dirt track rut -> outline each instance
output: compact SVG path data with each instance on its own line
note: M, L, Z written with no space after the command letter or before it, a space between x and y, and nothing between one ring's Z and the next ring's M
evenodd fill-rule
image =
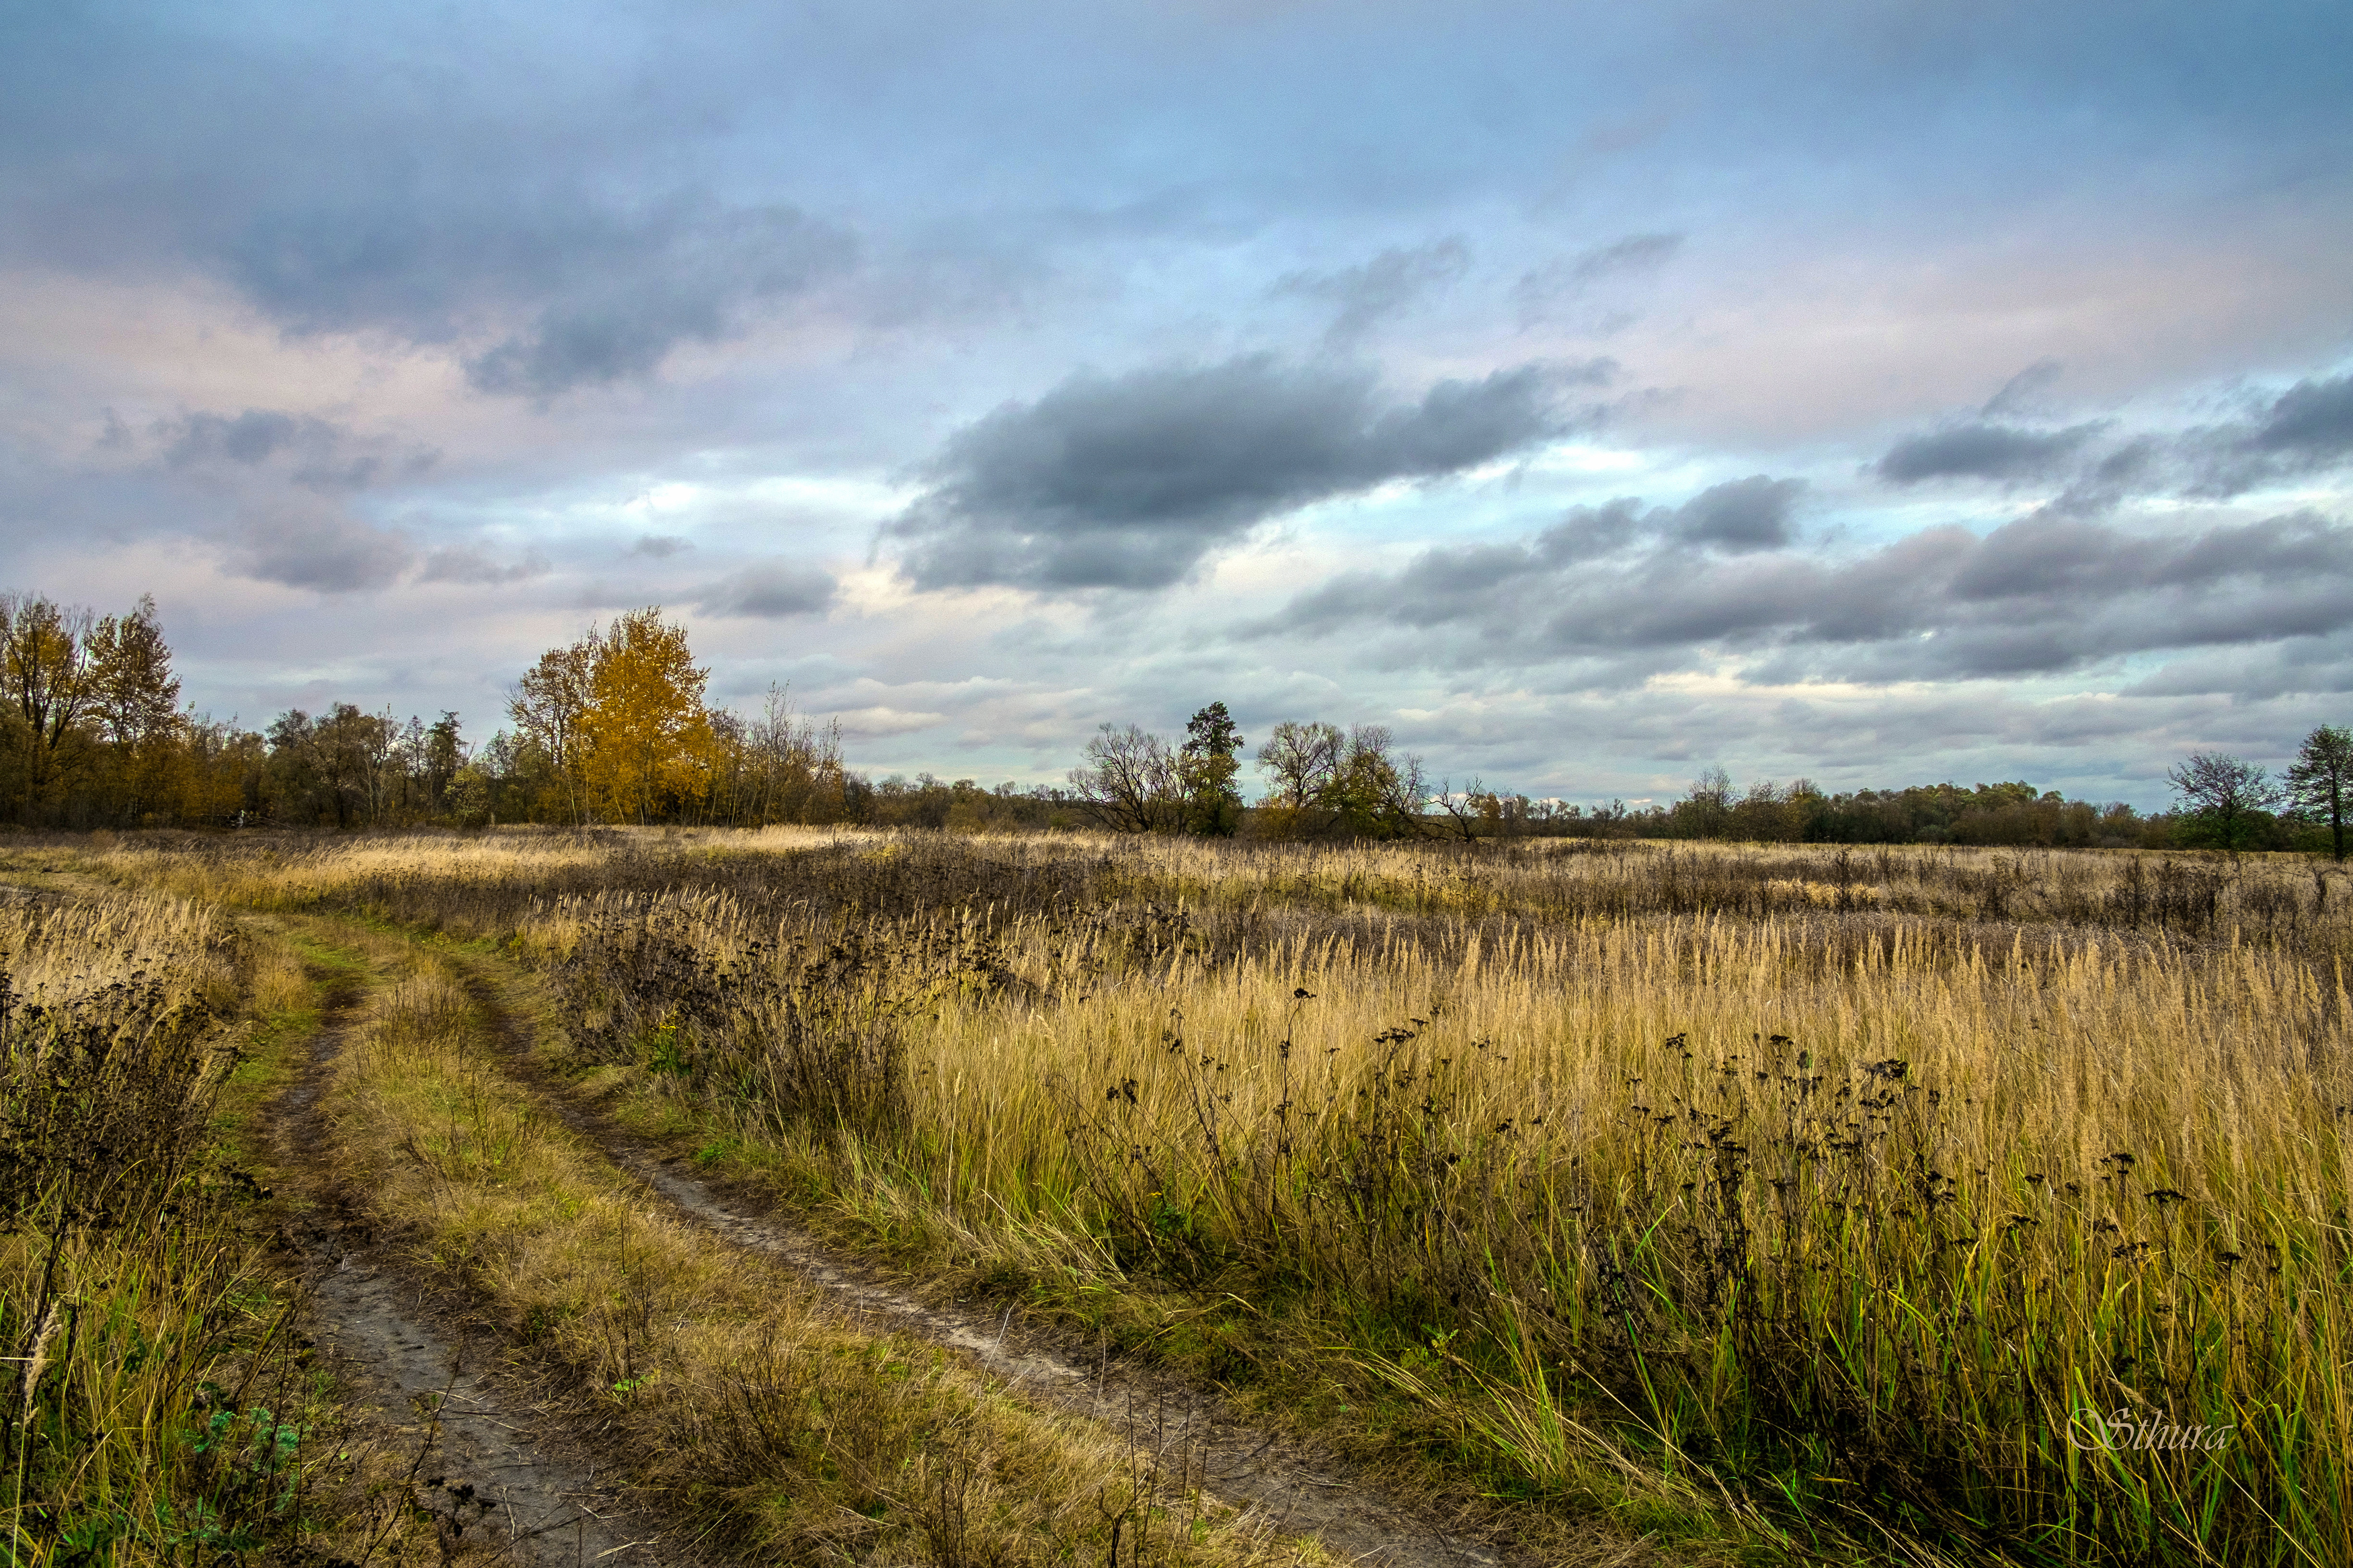
M276 1130L281 1161L303 1178L316 1206L288 1229L287 1237L302 1259L310 1298L308 1331L366 1402L381 1407L371 1437L416 1460L409 1470L412 1503L430 1514L446 1555L463 1546L488 1546L515 1562L539 1568L595 1563L662 1563L657 1525L580 1458L576 1437L533 1398L527 1382L501 1364L496 1337L469 1334L461 1319L424 1294L374 1239L322 1157L332 1145L323 1100L353 1000L348 994L330 994L328 1013L300 1080L280 1101Z

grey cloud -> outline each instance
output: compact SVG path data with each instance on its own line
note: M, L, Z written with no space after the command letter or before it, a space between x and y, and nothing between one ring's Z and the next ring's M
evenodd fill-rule
M640 222L609 225L603 255L536 313L530 325L466 362L470 380L481 390L547 398L575 388L648 376L681 342L719 342L738 331L745 311L762 302L805 291L818 280L848 268L856 250L846 233L783 206L744 211L712 210L706 203L686 203Z
M1738 652L1761 658L1749 676L1759 682L1827 678L1873 682L2045 675L2121 656L2205 647L2279 647L2353 629L2353 526L2306 511L2187 533L2137 533L2077 518L2041 512L1978 537L1959 527L1931 528L1849 560L1782 553L1755 562L1691 553L1682 522L1696 502L1672 512L1620 502L1571 519L1519 544L1429 550L1394 574L1351 574L1296 599L1279 620L1249 630L1329 635L1354 622L1402 622L1433 634L1419 658L1461 663L1582 664L1602 683L1622 683ZM1599 540L1600 551L1561 551L1563 539Z
M2190 430L2168 440L2153 442L2135 478L2143 491L2172 490L2200 499L2224 499L2342 467L2353 458L2353 374L2329 379L2304 379L2243 420Z
M544 575L552 569L552 563L541 551L528 551L519 561L502 563L480 550L467 545L437 549L427 553L418 580L425 582L488 585L501 585Z
M159 30L131 28L113 46L131 52L81 64L109 77L125 101L50 100L54 145L44 161L0 160L18 216L5 248L80 271L193 271L220 281L287 331L385 333L417 344L461 347L477 389L544 399L571 389L652 374L681 343L726 340L757 314L854 272L860 248L850 231L787 202L718 196L633 103L602 102L568 122L543 118L561 101L526 90L479 96L426 67L387 72L349 55L273 65L240 47L194 43L164 58ZM127 68L153 73L134 86L116 73ZM65 146L69 122L90 146Z
M1960 478L2010 480L2046 476L2063 465L2105 426L2094 421L2045 433L2010 425L1979 421L1898 441L1879 461L1874 469L1881 479L1895 484L1910 484L1934 479Z
M1742 552L1779 548L1791 542L1790 515L1806 482L1800 479L1773 479L1761 474L1710 488L1678 510L1675 532L1686 542Z
M776 619L821 613L831 605L839 587L834 578L821 571L773 563L747 568L705 588L696 602L698 609L711 616Z
M1980 410L1980 416L1988 420L2007 416L2034 416L2044 413L2042 395L2060 379L2064 371L2062 362L2045 358L2029 366L2009 380Z
M1425 552L1400 574L1349 573L1296 598L1279 619L1250 628L1258 634L1284 629L1322 631L1351 622L1385 621L1425 627L1476 621L1488 642L1507 637L1513 616L1490 617L1500 604L1518 604L1535 585L1590 571L1589 563L1642 547L1659 560L1678 559L1690 570L1692 545L1737 554L1781 547L1790 542L1789 516L1806 482L1758 476L1713 486L1679 507L1645 507L1638 498L1619 498L1602 505L1577 507L1524 543L1437 547ZM1638 643L1672 643L1678 636L1650 634L1633 639Z
M1330 272L1293 272L1278 280L1271 292L1277 295L1298 295L1335 304L1337 310L1327 331L1327 341L1338 346L1353 342L1383 319L1398 314L1428 292L1457 281L1469 268L1471 252L1460 237L1450 237L1423 247L1389 247L1362 265Z
M2262 452L2288 454L2323 463L2353 455L2353 374L2332 380L2299 382L2275 401L2252 436L2250 444Z
M638 539L627 553L630 555L663 559L693 549L691 541L683 536L647 534Z
M294 509L249 518L231 552L231 564L244 576L290 586L342 594L386 586L403 575L416 561L416 552L405 536L335 513Z
M1638 234L1588 251L1572 260L1570 275L1582 282L1615 274L1646 272L1662 266L1680 251L1684 242L1683 235L1670 233Z
M2302 694L2353 692L2353 634L2339 634L2295 640L2250 657L2246 649L2186 657L2170 661L2147 678L2122 689L2121 696L2223 696L2242 701Z
M2088 448L2111 423L2097 420L2049 430L2019 424L2014 416L2032 413L2036 395L2058 375L2056 363L2043 362L2020 374L1988 403L1978 418L1899 440L1871 470L1885 482L1903 486L1943 479L1972 479L2010 484L2065 478L2051 504L2054 512L2077 515L2102 513L2129 497L2170 494L2210 500L2227 499L2353 462L2353 375L2303 380L2239 420L2168 433L2146 433L2096 456Z
M302 418L279 411L249 408L233 418L208 413L193 414L181 422L164 457L176 468L212 458L222 458L251 467L300 441L311 446L333 444L343 432L315 418Z
M1658 270L1681 251L1686 237L1676 233L1647 233L1629 236L1619 240L1556 259L1524 273L1511 291L1523 328L1532 326L1595 286L1613 277L1637 277Z
M1280 512L1395 480L1434 480L1524 450L1569 426L1561 401L1569 386L1602 383L1615 371L1606 361L1571 367L1528 364L1471 382L1440 382L1415 404L1382 407L1369 372L1329 366L1288 367L1264 354L1207 367L1157 367L1114 377L1076 375L1029 405L1007 405L955 435L927 471L930 491L885 530L910 543L902 567L921 588L1005 584L1041 589L1159 588L1182 579L1212 550Z
M2061 510L2097 511L2130 496L2172 494L2211 500L2226 499L2341 468L2353 459L2353 374L2334 378L2306 378L2238 420L2171 433L2141 435L2084 466L2053 501ZM2043 435L1980 424L1898 445L1878 467L1882 476L1902 482L1933 470L1937 451L1926 443L1962 437L1945 472L1978 472L1982 477L2020 478L2046 474L2067 466L2085 439L2104 427L2094 423ZM1968 439L1976 431L2001 431L2004 438L1983 442L1981 467L1969 469L1959 460L1972 455ZM1918 475L1906 471L1907 465L1925 469Z
M202 411L153 426L153 434L165 441L163 458L172 468L187 469L223 465L257 469L280 457L289 459L289 477L304 487L323 491L364 488L390 473L410 478L433 467L439 455L428 448L412 447L404 452L390 437L360 436L338 423L278 410L249 408L233 416Z

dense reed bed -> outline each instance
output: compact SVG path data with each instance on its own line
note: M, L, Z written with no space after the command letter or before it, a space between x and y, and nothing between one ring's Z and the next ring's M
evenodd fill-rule
M1328 850L768 834L278 846L273 862L235 848L113 850L111 870L248 901L332 906L508 942L554 983L579 1057L729 1141L860 1234L1071 1311L1147 1294L1197 1304L1161 1348L1231 1382L1324 1406L1378 1399L1392 1443L1533 1506L1729 1498L1802 1542L2048 1563L2353 1562L2353 1279L2348 1279L2346 892L2333 872L2299 860L2078 853L1631 846Z
M213 1157L208 1120L237 1051L234 1021L248 984L238 950L211 913L175 900L134 897L77 902L16 897L0 905L0 1341L8 1346L9 1373L0 1385L0 1547L11 1562L159 1563L292 1544L317 1451L306 1444L311 1386L281 1328L289 1300L261 1248L237 1220L253 1181Z

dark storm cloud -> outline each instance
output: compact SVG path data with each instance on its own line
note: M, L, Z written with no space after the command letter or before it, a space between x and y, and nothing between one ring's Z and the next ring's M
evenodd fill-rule
M1752 679L1825 679L1877 681L2049 675L2118 656L2201 647L2276 645L2353 628L2353 527L2307 511L2181 534L2137 533L2077 518L2040 512L1978 537L1957 526L1926 530L1853 559L1819 558L1786 552L1758 560L1730 560L1693 550L1696 500L1672 511L1621 501L1579 511L1520 544L1429 550L1395 573L1350 574L1299 597L1277 622L1252 629L1328 635L1347 625L1403 624L1433 632L1428 658L1472 662L1588 661L1629 683L1662 669L1699 668L1725 652L1767 656Z
M1387 249L1362 265L1328 272L1294 271L1277 281L1272 293L1317 299L1337 308L1326 333L1327 342L1335 345L1350 344L1380 321L1403 311L1428 293L1458 281L1470 266L1470 248L1457 237L1425 247Z
M629 555L662 559L693 549L692 542L684 536L648 534L638 538L626 553Z
M745 569L705 588L696 602L698 609L710 616L779 619L821 613L830 605L839 587L834 578L821 571L772 562Z
M1875 465L1875 473L1891 483L1910 484L1934 479L1958 478L2012 480L2047 476L2069 463L2081 447L2105 426L2097 423L2086 423L2054 431L2041 432L1983 420L1898 441Z
M1160 588L1182 579L1215 547L1236 540L1261 521L1319 500L1356 493L1391 480L1434 480L1526 449L1568 427L1565 390L1606 380L1614 368L1603 361L1572 368L1533 364L1433 386L1419 402L1383 407L1370 373L1328 366L1287 366L1266 355L1250 355L1209 367L1158 367L1113 377L1082 374L1028 405L1008 405L956 434L926 472L931 489L885 531L910 542L902 566L920 588L1004 584L1040 589Z

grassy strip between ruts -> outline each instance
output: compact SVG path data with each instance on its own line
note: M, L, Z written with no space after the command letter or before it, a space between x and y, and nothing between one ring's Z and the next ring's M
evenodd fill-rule
M447 958L379 936L368 943L389 981L372 996L340 1059L326 1104L349 1190L412 1244L426 1268L482 1299L523 1348L559 1368L604 1421L634 1479L681 1500L709 1548L763 1558L1018 1563L1111 1560L1210 1564L1318 1561L1314 1548L1274 1542L1263 1527L1182 1488L1155 1487L1152 1466L1089 1425L1039 1414L920 1341L863 1333L825 1308L810 1287L676 1217L555 1120L509 1076Z

